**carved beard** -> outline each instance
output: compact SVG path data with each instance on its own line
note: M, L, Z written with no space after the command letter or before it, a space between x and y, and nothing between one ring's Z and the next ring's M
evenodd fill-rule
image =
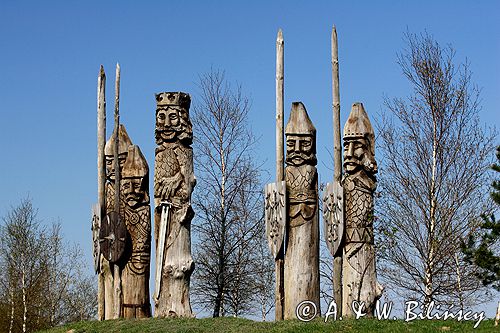
M343 164L345 172L352 175L357 173L363 170L369 174L373 174L377 173L377 165L375 160L369 152L365 152L360 160L355 158L345 159ZM348 170L347 166L352 166L354 169Z
M166 142L172 142L178 139L178 140L183 142L186 141L189 145L192 141L192 132L190 132L188 127L184 124L180 124L176 126L167 127L163 126L157 126L155 130L155 136L156 144L160 145L161 143Z
M129 191L123 189L121 190L125 197L125 201L130 207L134 209L138 207L148 203L149 202L149 198L147 194L147 192L144 188L144 180L143 180L141 185L141 189L139 191L133 192L127 192Z
M315 165L315 161L314 152L306 153L302 152L298 152L292 151L294 152L289 152L286 157L286 161L288 165L299 166L304 164Z
M182 131L183 133L183 126L180 122L180 124L176 126L165 127L167 126L157 126L155 130L155 137L158 144L158 141L165 141L169 142L173 141L179 136Z

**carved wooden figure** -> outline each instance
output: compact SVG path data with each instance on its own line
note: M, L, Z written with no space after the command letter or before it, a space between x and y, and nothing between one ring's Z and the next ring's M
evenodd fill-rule
M316 166L316 130L311 121L303 104L295 101L292 105L291 115L285 129L286 143L286 160L285 177L288 200L287 233L284 266L284 288L285 294L284 319L296 318L296 309L298 304L306 300L314 302L319 313L320 309L319 272L319 232L318 209L318 180Z
M353 301L364 302L366 312L373 315L376 302L381 296L383 288L377 281L376 276L375 256L373 226L373 197L376 185L377 164L375 160L375 145L374 132L366 112L361 103L354 103L352 109L344 128L344 177L343 182L345 205L345 236L343 264L343 298L342 315L347 316L354 315L351 306Z
M151 229L149 189L149 167L138 146L130 144L127 158L123 166L122 178L120 186L120 191L126 204L123 210L123 214L129 237L126 252L126 263L122 273L123 313L124 318L143 318L151 316L151 308L149 300L149 284L151 241Z
M116 285L121 286L121 274L116 274L115 267L117 265L120 272L124 264L124 253L126 249L127 233L125 223L125 219L123 214L126 203L123 195L120 195L120 215L115 208L115 167L114 161L115 139L115 132L105 144L106 182L105 190L106 200L105 216L101 222L101 227L99 233L99 240L101 257L100 268L100 274L104 282L104 319L115 319L122 316L121 305L121 292L117 292ZM120 173L123 171L123 166L128 154L128 148L132 143L128 135L124 126L120 124L118 132L118 157ZM115 309L118 304L120 309Z
M155 95L157 103L155 136L157 147L155 153L154 193L155 209L155 239L156 249L155 290L154 296L155 306L155 317L193 317L189 296L190 277L194 269L194 264L191 254L191 237L190 233L191 221L194 215L191 205L191 194L195 185L195 179L193 170L192 137L192 127L189 117L190 95L180 92L166 92Z

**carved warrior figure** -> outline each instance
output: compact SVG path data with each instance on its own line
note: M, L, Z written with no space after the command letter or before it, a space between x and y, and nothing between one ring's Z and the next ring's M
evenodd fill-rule
M189 297L190 276L194 269L194 264L191 254L191 242L190 231L191 221L194 215L191 205L191 194L195 185L195 179L193 170L192 137L192 127L189 117L190 95L180 92L166 92L155 95L157 103L155 136L157 147L155 153L154 193L155 209L155 236L156 252L155 291L154 295L155 305L155 317L171 316L192 317L192 312Z
M149 168L145 159L138 146L130 145L128 151L128 155L123 167L122 178L120 186L120 191L123 195L123 199L126 203L122 214L123 214L129 237L130 243L126 250L126 264L123 269L122 278L123 306L123 316L126 318L143 318L151 316L151 308L149 300L149 284L151 241L151 231L149 187Z
M375 160L375 147L374 132L366 112L361 103L354 103L344 129L344 175L343 184L345 200L345 236L343 266L343 302L342 309L343 315L349 316L353 314L351 306L353 301L364 302L367 313L373 314L376 301L380 298L383 289L376 279L375 257L373 227L373 195L376 188L376 182L377 164Z
M314 302L319 313L320 308L319 291L319 236L317 171L315 166L317 162L316 157L316 130L311 121L303 104L295 101L292 105L291 115L285 129L286 143L286 160L285 177L288 202L287 221L287 237L284 264L284 319L295 318L296 308L300 302L307 300Z
M119 317L132 318L150 317L149 290L149 278L151 230L148 187L148 166L138 147L132 144L124 126L120 124L118 134L118 158L121 177L120 184L120 201L119 214L115 207L115 173L114 160L115 138L114 132L105 145L106 183L106 204L105 217L101 224L99 240L101 257L99 274L103 275L104 285L104 319L114 319Z
M105 216L101 223L99 234L100 251L101 255L100 270L101 275L104 282L104 319L115 319L122 316L122 312L121 305L122 303L120 290L121 286L121 271L124 265L124 254L126 246L127 236L127 232L123 214L125 206L124 196L120 192L120 215L115 209L115 170L114 161L115 139L115 131L106 143L104 151L105 156L106 174L106 182L105 191L106 201ZM118 156L120 173L122 173L124 164L128 154L128 148L132 144L124 126L120 124L118 134ZM114 269L116 265L119 269Z

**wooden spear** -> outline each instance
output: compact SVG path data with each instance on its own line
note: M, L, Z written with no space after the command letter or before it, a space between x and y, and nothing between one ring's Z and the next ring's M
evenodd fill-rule
M119 118L119 104L120 82L120 67L117 62L116 69L115 90L114 129L114 135L115 141L114 152L115 188L115 210L117 213L118 218L120 218L120 171L118 154L119 156L119 127L120 123ZM113 275L114 283L114 318L120 318L122 306L122 293L121 286L120 267L116 263L114 266L114 277Z
M332 58L332 83L333 106L334 152L334 183L341 184L342 171L342 155L341 144L340 121L340 105L339 82L339 73L338 50L337 34L335 26L333 26L331 36ZM342 257L343 251L341 248L334 257L333 277L334 291L334 297L338 308L337 309L338 313L342 313Z
M98 178L98 205L100 212L99 221L103 221L105 214L104 214L106 205L105 188L105 171L106 173L105 165L105 158L104 154L106 133L106 113L105 90L105 86L106 78L103 66L101 64L98 79L98 89L97 94L98 94L97 117L97 144L98 154L97 158ZM105 320L105 299L104 276L100 272L100 253L96 253L98 257L96 267L95 267L98 274L98 320Z
M277 182L285 181L284 168L284 115L284 58L284 41L282 31L283 30L279 29L276 44L276 157L276 177ZM285 241L282 246L275 261L276 278L275 301L275 320L283 320L284 312L284 253Z

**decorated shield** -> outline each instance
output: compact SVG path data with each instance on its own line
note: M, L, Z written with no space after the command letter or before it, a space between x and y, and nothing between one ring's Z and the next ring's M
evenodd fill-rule
M100 250L104 257L111 263L115 263L121 259L125 251L127 236L128 235L125 223L120 217L118 213L113 211L106 215L101 224L99 235Z
M91 228L92 230L93 250L94 268L96 273L98 273L100 269L100 263L99 259L100 255L100 249L99 234L101 221L101 211L99 203L97 203L92 206L92 223Z
M269 247L275 259L277 257L283 245L286 216L286 188L285 181L273 183L265 185L265 210L266 232L268 239Z
M343 189L340 183L336 182L327 184L323 199L323 207L324 231L327 246L332 256L335 256L341 247L344 231L344 202Z

